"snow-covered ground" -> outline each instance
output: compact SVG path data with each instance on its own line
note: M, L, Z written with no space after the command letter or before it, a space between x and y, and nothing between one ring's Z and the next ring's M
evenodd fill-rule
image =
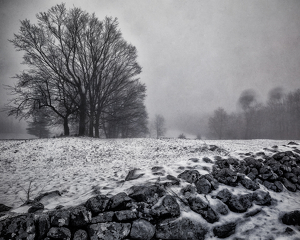
M176 176L188 167L196 168L202 175L207 173L205 166L211 168L212 164L202 162L202 157L209 157L213 160L216 155L240 158L240 153L257 152L263 151L268 155L272 155L271 149L276 144L280 151L291 150L289 146L284 146L290 141L284 140L224 140L220 141L210 140L154 139L111 139L75 138L68 138L21 140L0 140L0 203L13 207L15 212L26 212L28 207L20 207L26 197L26 191L31 181L30 195L32 199L42 193L57 190L61 192L61 196L44 198L43 203L46 209L54 209L57 205L72 206L80 204L99 193L113 195L122 191L126 191L133 185L157 181L158 177L152 174L151 168L155 166L163 166L167 174ZM238 227L239 233L233 235L250 239L289 239L280 234L286 227L278 219L282 212L300 209L300 192L293 193L285 190L281 193L270 192L271 196L278 200L277 205L270 207L263 207L263 213L256 216L247 221L242 221ZM129 171L136 168L145 175L139 179L123 182ZM240 214L231 213L221 218L219 223L241 218ZM207 145L215 145L227 151L207 151ZM247 192L243 187L232 188L227 186L235 194ZM195 163L189 158L199 158L200 162ZM193 215L190 210L183 213L183 215ZM226 186L221 184L217 192ZM299 229L292 227L299 235ZM266 190L262 185L261 189Z

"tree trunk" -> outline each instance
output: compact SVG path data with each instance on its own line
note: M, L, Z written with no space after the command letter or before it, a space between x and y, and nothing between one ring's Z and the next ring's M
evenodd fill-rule
M63 123L64 129L64 134L65 136L69 136L70 133L68 123L68 117L65 117L64 120L64 125Z
M84 136L85 135L85 131L86 127L85 129L86 115L86 96L83 94L81 94L81 101L79 111L79 131L78 135L80 136Z
M93 137L94 136L93 132L94 128L94 109L91 109L90 115L89 128L89 137Z
M100 119L100 114L96 114L95 125L94 124L95 132L95 137L98 138L100 137L99 129Z

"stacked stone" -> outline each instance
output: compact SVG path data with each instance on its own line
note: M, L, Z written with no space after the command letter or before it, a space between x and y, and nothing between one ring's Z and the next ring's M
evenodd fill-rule
M85 204L79 206L66 209L60 209L45 213L30 213L20 216L6 219L0 223L0 239L45 239L49 240L58 239L74 239L78 240L97 239L142 239L146 240L155 239L172 239L178 236L182 239L204 239L207 230L199 223L194 222L186 218L178 218L180 215L180 207L175 197L166 193L164 187L159 185L152 185L150 186L136 186L132 187L132 193L128 195L124 192L119 193L109 198L104 195L98 195L87 200Z
M275 153L272 157L268 157L261 153L256 154L263 157L256 160L255 156L249 156L240 161L232 158L226 159L218 158L214 164L212 174L215 179L219 182L229 186L236 186L240 183L246 188L254 191L259 188L259 184L263 184L266 188L276 192L283 192L284 187L288 190L294 192L300 189L300 156L295 151L288 151L282 152Z

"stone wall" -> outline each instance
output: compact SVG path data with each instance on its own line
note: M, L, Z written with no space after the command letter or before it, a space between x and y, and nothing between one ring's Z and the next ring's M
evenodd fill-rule
M36 198L31 203L27 214L8 218L0 222L0 240L7 239L29 239L33 240L72 239L80 240L95 239L141 239L145 240L156 239L204 239L209 234L220 238L224 238L234 234L239 220L222 224L218 224L220 217L225 216L231 211L240 214L242 220L261 213L261 206L271 206L275 201L268 192L260 189L262 184L272 191L280 192L285 188L292 192L300 190L300 161L299 152L287 151L289 152L277 152L271 157L267 157L263 152L255 155L247 154L242 161L232 158L223 158L218 155L214 161L208 158L203 158L202 160L213 164L212 173L202 175L195 169L188 169L180 173L177 177L169 175L165 176L166 181L162 183L158 182L156 184L130 187L129 194L122 192L110 197L103 195L98 195L87 200L84 204L70 208L58 207L54 211L44 212L43 206L39 201L45 194ZM220 183L232 187L239 186L247 189L248 194L235 195L227 188L218 191ZM299 212L293 212L289 219L289 215L284 215L283 224L300 224ZM204 221L196 221L181 215L183 209L188 209L199 216ZM158 176L163 176L163 167L152 167L152 173ZM134 170L129 172L126 182L140 177ZM214 203L209 202L206 197L209 193ZM180 190L176 193L172 190L172 186ZM200 160L193 157L192 162L196 163ZM248 211L253 205L257 205L256 209Z

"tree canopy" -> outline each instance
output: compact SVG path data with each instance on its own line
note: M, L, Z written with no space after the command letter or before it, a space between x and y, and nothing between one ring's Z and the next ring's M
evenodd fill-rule
M78 8L67 9L65 4L59 4L44 12L37 14L37 24L31 23L28 19L21 21L20 31L10 40L18 51L24 51L24 64L28 65L29 69L15 76L18 80L17 84L9 89L14 96L8 106L9 115L28 118L41 109L46 108L53 112L53 122L63 122L65 136L69 134L69 124L70 118L78 120L78 135L86 135L88 131L89 136L99 136L99 132L105 118L101 119L113 104L124 104L120 99L128 97L121 93L127 91L135 84L141 92L131 99L132 104L139 102L140 108L144 108L143 102L146 89L144 85L140 83L137 77L141 72L141 68L137 61L137 52L136 48L124 40L118 26L118 20L108 17L101 21L94 14L90 14ZM132 108L129 103L127 111ZM146 120L148 115L143 113Z

